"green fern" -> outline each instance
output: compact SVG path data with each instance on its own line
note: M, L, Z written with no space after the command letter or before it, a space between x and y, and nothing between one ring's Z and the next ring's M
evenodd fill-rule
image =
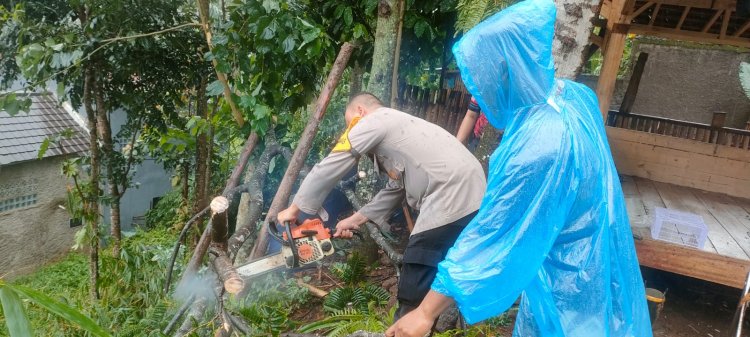
M457 6L457 21L455 25L457 34L466 32L475 26L483 20L493 14L517 2L519 0L459 0Z
M310 333L316 331L320 331L329 337L339 337L349 335L357 331L384 331L392 324L393 310L387 313L382 310L377 310L374 304L371 304L368 313L363 313L355 309L350 308L334 312L328 318L302 326L298 331L301 333Z
M324 304L325 311L334 313L349 309L354 309L363 313L370 313L370 306L381 307L385 306L390 298L390 294L384 289L378 286L370 284L356 287L352 286L348 286L332 290L326 297Z
M277 336L283 331L287 331L292 327L292 322L289 317L289 313L287 309L279 305L272 305L261 303L238 309L240 314L258 332L266 335Z
M744 92L746 96L750 99L750 63L741 62L739 72L739 80Z
M367 272L367 262L358 252L354 252L349 258L346 263L337 263L333 265L331 270L333 274L347 285L354 285L363 281Z

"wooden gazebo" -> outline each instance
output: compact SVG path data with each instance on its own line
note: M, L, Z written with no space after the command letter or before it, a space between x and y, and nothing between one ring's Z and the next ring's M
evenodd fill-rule
M750 131L723 127L723 115L715 114L713 123L705 124L630 113L632 105L645 58L639 57L621 111L609 111L627 34L645 35L693 42L750 47L750 17L738 14L736 0L604 0L600 9L601 25L600 33L592 36L591 41L602 49L603 59L597 90L601 111L607 124L608 138L621 180L641 265L672 272L738 288L743 288L750 266ZM654 240L649 231L656 207L663 207L700 215L708 227L708 238L703 250ZM678 90L680 84L664 83Z
M597 89L602 114L606 114L610 104L627 34L646 35L679 40L744 47L750 47L750 16L743 17L737 14L737 0L604 0L601 6L600 15L604 20L602 27L604 33L592 36L592 42L599 45L603 52L603 62Z

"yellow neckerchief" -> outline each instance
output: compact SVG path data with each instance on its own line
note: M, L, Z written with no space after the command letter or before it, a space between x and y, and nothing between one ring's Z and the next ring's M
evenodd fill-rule
M348 135L350 131L358 122L362 118L359 116L353 119L339 139L331 152L345 152L351 150L351 145L349 140Z

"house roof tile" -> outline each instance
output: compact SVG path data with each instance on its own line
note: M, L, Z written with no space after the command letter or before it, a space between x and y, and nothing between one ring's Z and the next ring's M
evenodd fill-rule
M66 154L79 154L88 151L87 131L78 123L50 94L31 94L32 104L28 113L21 112L14 116L10 116L7 112L0 110L0 165L4 165L17 162L37 159L39 149L46 138L57 138L63 131L72 130L72 136L68 138L61 138L56 142L51 142L44 156L46 158Z

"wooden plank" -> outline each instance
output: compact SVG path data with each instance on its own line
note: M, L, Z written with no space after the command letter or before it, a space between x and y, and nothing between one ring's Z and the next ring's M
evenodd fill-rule
M713 244L717 253L724 256L740 259L750 260L748 256L734 239L703 205L687 188L659 182L653 182L667 207L676 210L701 215L708 229L708 236L707 240Z
M714 194L724 206L724 210L733 215L737 220L738 218L739 223L746 227L749 232L750 230L750 200L745 199L741 198L732 197L728 195L721 193L716 193ZM748 207L743 207L744 204Z
M638 177L633 177L633 178L637 185L641 200L643 201L644 207L649 224L653 222L656 207L662 207L666 208L671 206L666 204L656 187L653 181ZM710 238L707 239L703 249L705 251L716 254L718 253Z
M715 23L718 19L718 17L724 12L720 10L717 10L716 12L705 26L703 27L702 32L702 33L706 33Z
M681 6L689 6L697 8L714 9L732 9L736 8L737 0L651 0L655 2L666 5Z
M731 10L725 10L723 16L722 24L719 37L720 39L724 39L726 36L727 31L731 14Z
M650 239L646 237L641 240L635 240L635 245L639 261L641 265L692 277L736 288L742 288L747 274L750 270L750 261L731 258L708 252Z
M739 37L726 37L723 39L719 39L719 34L713 34L694 31L677 30L677 29L654 26L650 27L646 25L636 24L632 24L629 28L628 32L633 34L654 36L664 38L718 44L750 48L750 39Z
M628 15L628 21L631 21L641 14L647 9L651 7L655 3L652 1L650 1L648 2L637 9L632 13L633 14Z
M744 198L736 197L730 197L738 207L740 207L750 214L750 200Z
M631 227L636 228L642 228L646 230L647 234L650 238L650 227L652 223L652 219L647 216L644 205L640 197L634 196L636 197L625 197L625 202L629 220Z
M627 31L614 30L615 25L630 23L624 15L627 5L632 6L633 2L629 2L625 0L612 0L610 11L607 23L607 30L604 41L604 47L602 50L603 60L597 85L596 92L599 102L600 112L605 120L614 91L618 72L624 49L627 35Z
M730 211L730 206L720 194L716 193L697 190L691 190L692 194L696 196L719 223L731 236L740 247L744 251L746 255L750 256L750 234L747 227L743 223L743 219L736 217L734 212ZM750 220L747 224L750 225Z
M731 36L735 37L739 37L750 28L750 19L749 19L745 21L745 23Z
M648 25L651 26L653 26L655 21L657 17L661 7L661 3L657 3L651 15L651 17Z
M676 30L680 30L687 16L692 8L691 6L686 6L683 10L683 11L676 27L675 28Z

